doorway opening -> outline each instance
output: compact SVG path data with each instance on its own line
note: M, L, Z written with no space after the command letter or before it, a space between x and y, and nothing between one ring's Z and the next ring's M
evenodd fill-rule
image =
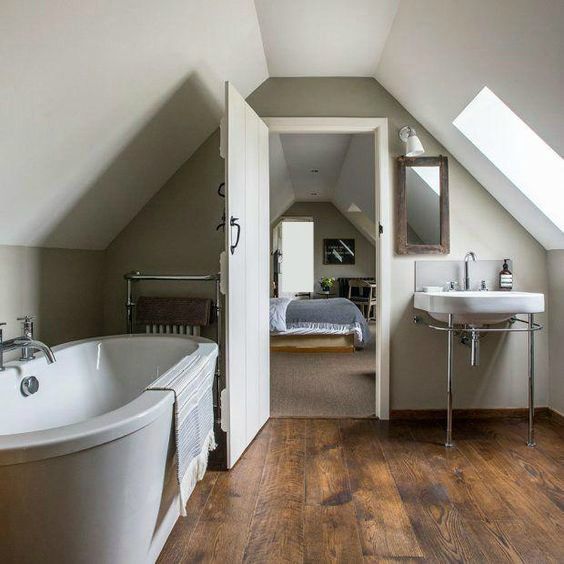
M388 418L388 335L389 303L389 268L381 268L388 259L387 239L382 236L380 227L387 218L389 191L386 120L333 118L264 118L269 128L270 210L271 227L270 376L271 416L365 417Z

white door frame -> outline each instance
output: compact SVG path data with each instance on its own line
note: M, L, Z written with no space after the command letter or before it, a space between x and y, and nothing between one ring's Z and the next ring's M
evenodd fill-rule
M376 253L376 279L378 291L376 339L376 384L375 413L381 419L389 419L390 403L390 374L389 359L391 292L391 262L393 251L392 227L393 207L392 188L389 161L388 134L388 118L307 117L262 117L271 133L301 133L305 134L334 133L339 134L373 133L375 152L375 212L376 224L382 226L384 232L377 238Z

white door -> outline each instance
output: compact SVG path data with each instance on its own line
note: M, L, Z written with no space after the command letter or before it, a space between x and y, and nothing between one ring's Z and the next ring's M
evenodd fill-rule
M226 242L227 264L226 321L226 390L222 395L222 410L226 414L228 445L227 459L229 469L233 466L270 416L269 301L269 263L270 249L268 128L230 83L226 83L226 116L223 134L223 150L226 161Z

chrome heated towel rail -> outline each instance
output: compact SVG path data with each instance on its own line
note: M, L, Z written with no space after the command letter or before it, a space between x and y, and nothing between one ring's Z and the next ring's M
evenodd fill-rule
M133 296L133 287L136 282L145 281L199 282L213 282L215 285L215 299L214 308L216 316L216 340L219 350L215 373L214 392L214 409L216 416L216 420L220 418L219 407L219 388L221 375L222 355L223 351L222 336L220 274L200 275L193 275L185 274L171 275L143 274L137 271L132 271L124 275L127 286L126 311L127 319L127 332L132 335L134 326L134 316L135 302Z

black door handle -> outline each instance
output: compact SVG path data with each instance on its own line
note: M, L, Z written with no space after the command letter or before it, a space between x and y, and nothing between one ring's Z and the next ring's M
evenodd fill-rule
M238 224L239 218L231 216L230 221L230 226L232 227L236 227L237 229L237 233L235 243L230 246L231 255L232 254L234 254L235 250L237 247L239 243L241 230L241 227L239 223Z

